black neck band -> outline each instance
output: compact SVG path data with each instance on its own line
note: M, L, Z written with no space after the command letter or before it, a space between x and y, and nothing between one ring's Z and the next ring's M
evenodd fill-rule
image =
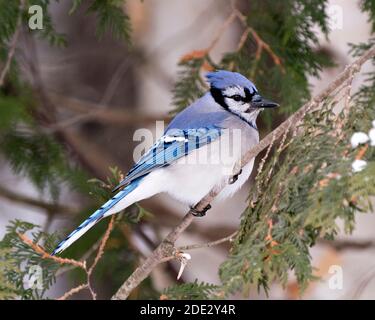
M221 90L213 87L211 87L210 90L210 92L216 103L217 103L223 107L225 109L229 111L229 108L225 102L224 97Z
M257 130L257 128L255 124L246 120L245 118L231 111L225 102L224 97L221 90L213 87L211 87L210 90L210 92L212 96L216 103L217 103L221 106L226 110L239 117L244 121L250 126L256 130Z

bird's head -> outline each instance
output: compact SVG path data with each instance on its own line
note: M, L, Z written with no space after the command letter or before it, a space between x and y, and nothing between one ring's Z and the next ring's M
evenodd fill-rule
M235 114L247 121L255 125L256 118L260 111L266 108L271 108L278 107L278 104L266 99L261 96L253 83L245 77L238 73L229 71L219 70L220 71L211 72L206 75L207 79L210 84L210 90L211 94L217 103L219 103L222 107Z

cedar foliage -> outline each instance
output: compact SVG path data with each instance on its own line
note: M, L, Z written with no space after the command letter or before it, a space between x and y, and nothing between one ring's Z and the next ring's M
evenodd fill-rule
M375 72L372 72L353 98L350 109L338 115L332 112L339 95L330 97L319 109L307 115L299 127L297 136L290 131L283 141L275 141L273 149L249 196L249 205L242 215L239 231L227 259L220 267L219 273L222 283L218 285L196 282L173 286L165 290L162 297L170 299L195 299L222 298L238 291L245 293L252 287L267 290L274 281L286 285L290 269L294 272L301 289L314 279L309 251L319 238L333 239L338 231L337 218L343 220L346 232L351 232L355 226L355 213L372 210L370 198L375 192L375 147L369 147L362 158L368 162L363 171L354 174L350 166L361 148L351 148L349 141L353 132L369 130L375 117ZM334 65L329 57L317 49L316 26L329 39L328 18L326 14L327 0L287 0L283 1L257 0L238 8L243 13L240 28L252 30L271 48L272 54L264 48L259 51L259 42L251 31L237 51L226 53L219 62L212 61L209 50L198 51L181 59L180 70L173 94L174 112L180 111L201 95L207 88L202 76L204 69L222 68L240 72L253 80L262 94L272 97L282 105L277 115L268 113L261 117L270 126L276 118L284 118L310 98L308 76L318 76L322 68ZM50 121L40 109L40 98L33 88L21 78L14 60L4 86L0 90L0 151L18 175L28 177L41 193L58 202L60 189L63 184L83 195L89 196L90 204L77 217L78 222L110 195L110 189L120 180L121 172L112 168L108 180L89 179L89 174L69 157L58 134L50 135L43 130ZM5 237L0 242L0 299L18 298L25 299L46 298L47 290L53 285L62 266L52 261L43 259L21 240L17 234L28 234L34 242L51 251L62 235L48 234L29 222L13 221L9 223ZM141 219L153 219L152 215L139 206L134 206L118 217L110 239L111 245L99 263L95 276L105 279L111 274L112 287L116 289L135 268L139 256L124 235L127 228L135 228ZM131 26L122 9L123 1L117 0L112 1L88 0L87 13L97 16L97 34L99 38L108 32L116 39L130 41ZM24 24L28 16L25 9L20 13L19 1L0 0L0 57L4 62L8 53L8 44L15 32L18 14L22 14ZM51 0L26 1L26 6L32 3L41 5L45 14L44 31L37 31L38 36L57 46L69 45L62 34L57 32L48 11ZM66 251L69 257L78 258L91 247L104 232L104 226L99 224L80 244ZM43 269L43 289L26 288L24 280L33 264ZM375 1L363 0L359 5L367 15L375 33ZM357 56L375 43L375 39L369 39L368 43L352 45L351 55ZM142 284L140 297L158 297L150 282ZM85 2L81 0L74 0L68 14L74 14ZM75 280L83 276L78 270L70 272ZM278 64L272 53L281 60Z

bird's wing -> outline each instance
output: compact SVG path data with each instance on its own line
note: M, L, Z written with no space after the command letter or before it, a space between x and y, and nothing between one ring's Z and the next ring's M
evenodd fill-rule
M173 129L166 132L140 159L132 168L127 175L113 191L114 192L127 185L135 179L146 175L156 169L169 165L180 158L188 154L192 151L210 143L218 138L222 132L222 128L215 126L206 127L191 129Z

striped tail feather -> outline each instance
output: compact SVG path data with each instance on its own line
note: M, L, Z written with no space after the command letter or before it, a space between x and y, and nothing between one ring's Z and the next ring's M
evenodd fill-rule
M134 190L138 186L141 178L132 181L131 183L109 200L101 207L97 210L88 218L82 223L62 241L58 245L52 253L51 255L55 255L62 252L66 249L73 243L77 240L92 227L104 217L117 212L107 212L112 208L126 196Z

